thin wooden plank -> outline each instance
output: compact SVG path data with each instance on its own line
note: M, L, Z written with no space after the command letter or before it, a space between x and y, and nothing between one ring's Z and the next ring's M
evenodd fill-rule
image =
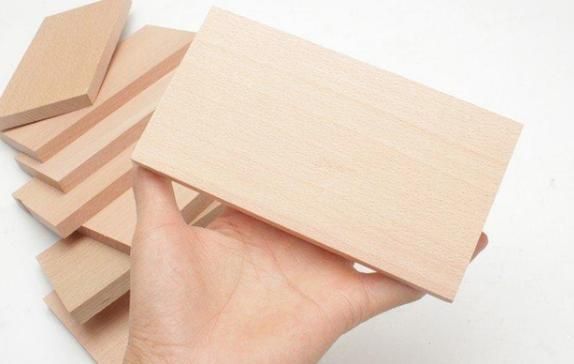
M14 148L40 161L44 162L88 130L98 122L120 107L140 92L174 69L178 65L192 40L195 34L189 32L153 26L145 26L119 44L114 55L107 74L95 103L89 107L35 123L12 129L2 133L2 139Z
M45 18L7 86L0 101L0 131L80 109L92 104L97 95L127 18L131 0L103 0Z
M296 235L447 300L453 300L476 243L521 129L517 123L419 84L222 10L212 9L185 57L141 138L132 157L136 162Z
M88 237L76 233L57 242L40 254L37 258L43 270L66 309L74 319L83 324L129 290L129 282L130 260L128 255Z
M88 321L111 303L126 293L129 289L129 276L130 266L129 257L125 250L118 250L91 237L76 232L69 237L57 242L38 256L38 260L44 272L66 308L73 318L81 323ZM182 186L177 186L177 202L185 221L189 222L197 217L205 208L208 203L203 195ZM118 206L119 208L111 218L121 223L114 224L110 221L97 233L104 236L107 232L112 236L133 236L133 230L135 226L135 211L122 210L122 206ZM131 243L127 244L129 254ZM130 212L132 216L122 214ZM211 211L208 215L214 215Z
M45 303L55 315L97 363L108 364L118 364L122 363L127 345L129 332L129 295L126 295L115 302L91 320L83 325L74 320L65 308L56 293L53 292L44 298Z
M66 192L72 189L127 147L138 140L161 97L171 79L172 73L170 73L146 89L101 121L88 131L45 162L40 162L24 154L18 155L16 159L23 169L30 172L33 176L54 187Z
M37 179L33 179L14 193L14 197L38 220L61 237L67 237L98 212L121 194L131 187L132 179L131 172L132 164L129 158L134 146L132 145L126 149L100 169L69 192L64 193L48 185Z
M206 227L214 220L223 212L225 207L221 203L217 201L212 201L206 209L199 214L192 222L191 225L199 227Z
M135 200L134 199L133 190L131 188L82 225L79 231L84 234L123 252L129 254L131 249L132 240L137 221ZM194 218L212 202L212 198L204 194L199 194L193 190L182 186L178 184L174 184L174 191L177 203L180 208L185 221L190 221Z

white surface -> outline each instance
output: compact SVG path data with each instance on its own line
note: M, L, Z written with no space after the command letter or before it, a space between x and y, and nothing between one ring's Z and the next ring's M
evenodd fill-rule
M479 1L359 1L253 1L217 1L218 5L400 74L524 123L525 129L486 226L492 244L468 271L456 303L450 305L431 298L378 317L341 338L322 361L329 363L571 363L574 354L574 1L483 0ZM2 144L0 148L1 177L0 182L0 363L89 363L89 357L44 306L41 298L51 290L34 258L56 239L18 207L10 194L27 180L13 160L14 152ZM86 3L80 0L52 1L2 1L0 16L0 90L4 87L44 16ZM147 23L196 30L213 2L203 1L150 1L134 0L127 34Z

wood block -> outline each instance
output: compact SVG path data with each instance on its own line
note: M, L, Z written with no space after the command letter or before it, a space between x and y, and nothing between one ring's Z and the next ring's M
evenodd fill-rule
M82 233L123 252L129 254L131 249L132 240L137 221L136 207L132 188L123 194L82 225L82 227L78 230ZM174 183L174 191L177 203L180 208L185 221L189 222L204 210L213 200L208 195L200 194L195 191Z
M67 238L57 242L38 256L38 260L43 270L66 309L74 319L83 324L129 290L129 282L130 260L128 255L88 237L75 233Z
M67 237L98 212L121 194L131 187L132 181L131 170L132 164L129 158L134 148L133 144L69 192L64 193L48 185L37 179L33 179L14 193L14 197L38 220L61 237Z
M520 124L399 76L349 58L311 43L219 9L214 9L210 13L181 64L140 140L132 157L136 162L298 236L447 300L453 300L471 256L520 132Z
M0 99L0 131L69 112L91 105L96 98L116 46L127 18L131 0L103 0L45 18Z
M45 161L88 130L94 125L127 102L136 95L175 68L179 63L193 38L193 33L171 29L152 26L145 26L118 45L107 74L95 103L89 107L35 123L12 129L2 133L2 139L14 148L40 161Z
M98 315L88 322L83 325L74 320L65 308L56 293L54 291L44 298L44 301L55 315L85 349L97 363L108 364L122 364L127 345L129 333L129 295L126 295L112 304Z
M101 230L96 233L110 239L106 234L113 236L130 236L130 243L125 245L127 249L118 250L91 237L78 233L57 242L37 257L42 268L67 310L77 322L84 323L90 319L129 290L129 278L130 264L128 255L135 226L136 218L136 210L129 211L123 206L118 206L112 218L120 223L113 224L111 220L101 226ZM208 203L203 195L184 187L176 185L177 201L185 220L189 222L200 214ZM133 194L130 189L130 196L133 206Z
M88 131L45 162L40 162L24 154L18 155L16 159L23 169L30 172L33 176L65 192L69 191L80 183L127 147L138 140L170 80L172 75L170 72L157 82L143 91L117 110L101 121Z

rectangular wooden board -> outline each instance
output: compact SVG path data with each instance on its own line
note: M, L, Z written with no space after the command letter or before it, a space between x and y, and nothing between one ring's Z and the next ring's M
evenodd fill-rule
M37 179L33 179L14 193L14 197L38 220L61 237L67 237L98 212L132 186L132 179L131 173L132 165L129 157L133 150L133 144L69 192L64 193Z
M129 189L81 226L79 230L82 233L123 252L129 254L131 249L132 240L135 230L137 221L136 208L133 190ZM191 221L213 201L211 197L205 194L200 194L193 190L174 183L174 192L178 205L180 208L185 221Z
M45 18L0 99L0 131L80 109L92 104L97 95L127 18L131 0L103 0L91 4L50 16Z
M129 257L125 249L118 250L91 237L76 232L69 237L57 242L37 257L42 268L67 310L80 323L86 322L129 290L129 278L130 266ZM194 220L200 215L208 204L203 195L182 186L177 186L177 202L186 222ZM136 220L135 211L127 211L125 206L115 206L119 208L111 218L119 223L108 221L97 234L103 236L123 236L132 235ZM126 217L124 213L132 213ZM129 253L130 242L127 251Z
M35 123L12 129L2 133L2 139L14 148L40 161L44 162L88 130L94 125L120 107L140 92L174 69L179 63L193 38L194 34L189 32L153 26L145 26L119 44L114 55L107 74L95 103L89 107Z
M129 295L126 295L112 304L98 315L85 324L81 324L74 320L65 308L56 293L54 291L44 298L46 304L55 315L97 363L106 364L122 364L127 345L129 332Z
M138 163L307 240L447 300L453 300L473 251L520 132L520 124L414 82L225 11L213 8L201 28L140 140L132 157Z
M23 169L30 172L33 176L54 187L66 192L71 190L127 147L138 140L169 82L173 74L169 73L98 123L47 161L40 162L24 154L18 155L16 159Z

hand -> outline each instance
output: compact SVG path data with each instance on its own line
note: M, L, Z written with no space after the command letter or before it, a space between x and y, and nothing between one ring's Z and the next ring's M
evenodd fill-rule
M132 251L130 322L130 333L125 362L152 363L316 363L339 336L373 316L422 297L422 293L378 273L361 273L355 270L352 262L290 235L230 208L206 228L190 227L183 220L176 205L170 182L143 169L138 169L135 183L138 223ZM477 245L477 253L487 245L486 235L482 234Z

